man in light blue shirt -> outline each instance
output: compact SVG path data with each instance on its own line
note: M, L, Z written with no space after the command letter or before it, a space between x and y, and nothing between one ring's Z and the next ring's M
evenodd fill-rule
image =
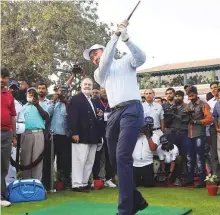
M67 186L70 184L71 164L71 142L67 135L68 135L67 124L67 99L68 87L66 86L61 86L58 88L54 88L54 97L52 102L48 109L48 111L51 117L50 130L52 130L54 134L53 139L54 137L54 153L57 157L57 170L61 173L62 173L66 183L65 185Z
M138 136L140 128L144 125L144 119L143 108L140 102L140 95L136 75L136 68L140 66L145 62L146 58L145 54L135 45L131 42L127 33L127 29L128 21L126 20L119 25L117 30L108 43L106 47L95 45L84 51L83 55L85 59L93 61L91 62L99 66L94 73L95 79L106 91L110 107L112 111L108 117L106 134L108 147L111 161L114 171L117 171L119 187L119 196L118 215L133 215L137 212L146 208L148 204L144 199L141 194L136 188L133 178L133 160L132 155ZM118 60L114 59L117 44L120 35L123 42L125 42L131 53Z

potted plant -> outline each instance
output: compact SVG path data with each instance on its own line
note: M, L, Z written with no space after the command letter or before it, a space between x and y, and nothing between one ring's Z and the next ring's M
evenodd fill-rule
M205 180L207 185L206 187L208 191L208 194L211 196L216 196L218 191L218 186L216 185L216 181L217 177L218 176L214 175L209 174L208 177L207 175Z
M63 190L64 188L65 183L64 182L64 177L62 172L61 171L57 171L56 173L55 186L57 191Z

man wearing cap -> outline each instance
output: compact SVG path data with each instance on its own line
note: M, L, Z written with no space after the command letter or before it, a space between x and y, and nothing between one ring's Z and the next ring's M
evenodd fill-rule
M15 109L17 114L16 119L16 127L17 143L17 147L13 147L11 156L12 156L14 160L19 161L20 143L20 138L21 134L25 131L25 121L24 116L22 111L22 107L21 103L17 100L19 96L19 84L17 80L11 79L8 83L8 90L12 95L14 97ZM6 177L6 184L8 184L15 180L16 180L16 168L11 165L10 164L8 174Z
M157 149L157 153L159 157L161 165L161 168L162 172L168 173L167 183L174 183L177 178L181 178L182 170L182 159L179 155L179 151L176 145L169 141L167 135L164 135L160 137L160 145ZM179 186L179 184L176 184L175 182L175 184Z
M17 135L23 133L25 130L25 121L24 116L22 110L22 104L18 101L19 95L19 85L18 81L12 79L12 80L9 81L8 91L11 93L14 98L15 107L17 115L16 118L16 133Z
M25 121L25 125L26 129L25 131L21 136L21 164L25 166L31 165L42 153L44 149L44 135L43 131L45 128L45 120L49 120L49 115L46 110L46 108L43 104L39 104L38 95L37 90L32 87L27 90L27 104L23 106L22 111L24 115ZM22 175L24 179L33 178L35 178L41 180L42 178L42 167L43 162L41 160L38 164L30 169L26 170L23 171Z
M134 173L137 187L142 185L146 187L151 187L155 185L153 166L153 151L157 150L156 149L159 144L159 136L153 133L154 119L149 116L145 118L145 121L144 126L141 130L133 153L134 163L133 162L134 169Z
M97 44L84 51L83 55L86 60L91 60L93 64L98 65L98 67L94 73L94 78L106 91L110 107L112 111L108 117L106 134L111 163L114 170L118 174L119 194L119 198L118 215L132 215L141 210L145 209L148 205L140 193L136 188L133 176L133 159L132 154L139 134L139 130L143 125L144 121L143 108L140 102L140 95L136 75L136 68L140 66L145 62L146 58L145 54L131 41L127 32L128 21L126 20L118 26L116 31L107 45L106 48ZM122 40L129 49L131 53L124 56L119 60L114 59L116 48L120 35Z

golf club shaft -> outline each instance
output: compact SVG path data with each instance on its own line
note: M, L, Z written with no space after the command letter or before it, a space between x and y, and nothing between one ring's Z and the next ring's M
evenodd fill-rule
M141 0L139 1L138 2L135 7L130 14L127 19L129 21L132 16L134 12L138 6L140 4ZM121 34L121 32L119 32L118 36L122 35Z
M133 10L128 17L127 20L131 20L130 19L136 9L140 3L142 1L139 1Z

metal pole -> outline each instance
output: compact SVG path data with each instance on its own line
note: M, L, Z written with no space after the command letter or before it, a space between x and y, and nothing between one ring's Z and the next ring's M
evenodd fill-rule
M51 157L50 162L50 191L48 192L56 192L53 187L53 183L54 171L54 144L53 140L54 132L53 130L50 130L51 137L50 138L51 141L50 142L51 148L50 159Z

